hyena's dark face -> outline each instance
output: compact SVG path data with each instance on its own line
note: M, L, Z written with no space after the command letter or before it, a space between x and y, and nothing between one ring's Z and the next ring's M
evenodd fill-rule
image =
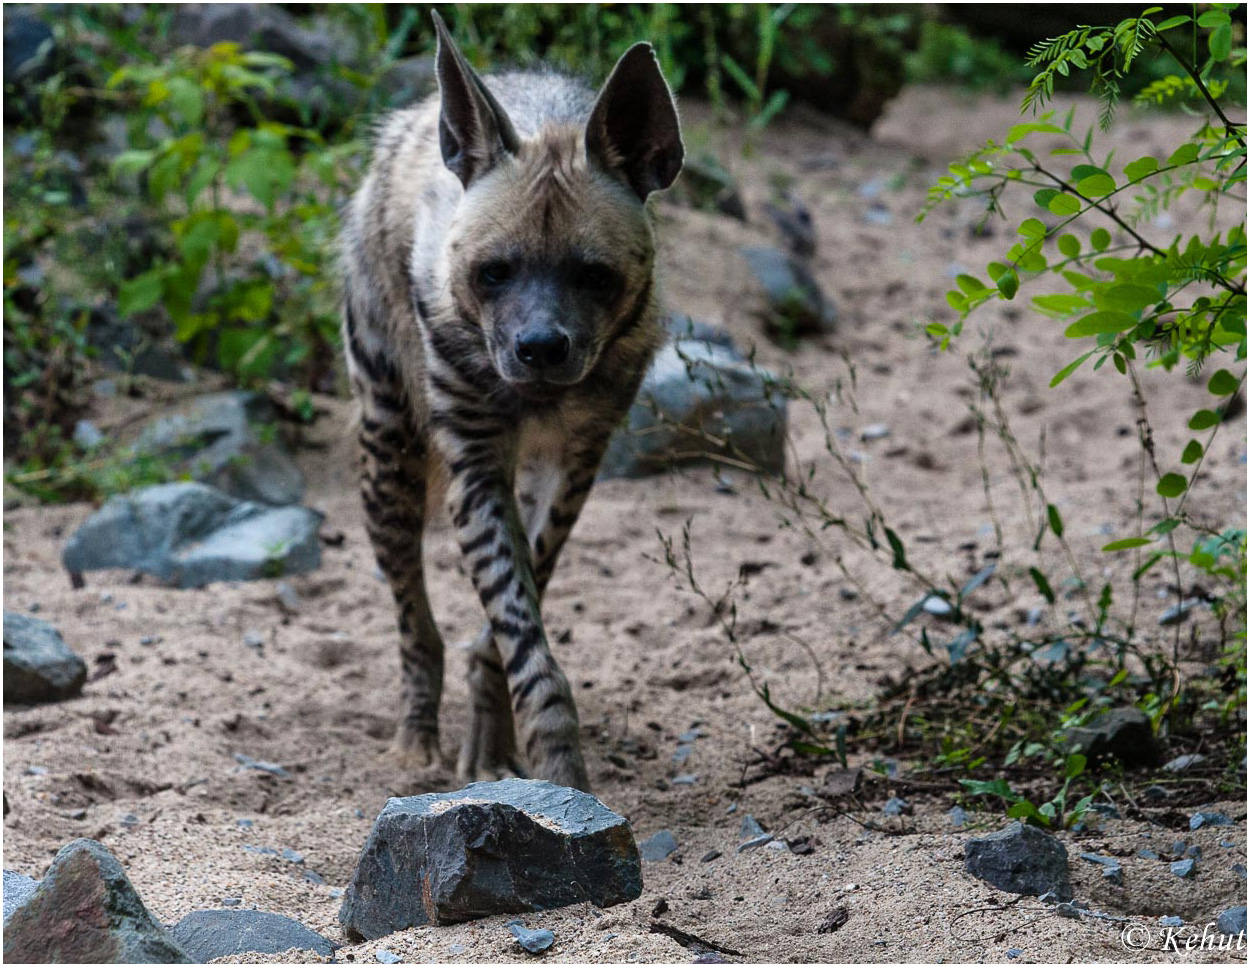
M503 109L440 28L438 68L441 95L440 140L445 163L466 187L447 241L451 291L461 317L481 326L496 369L510 384L555 386L576 384L593 369L605 347L647 308L651 295L654 241L643 205L650 192L668 187L680 172L684 151L672 98L649 45L637 44L621 58L598 98L585 127L549 125L528 141L520 139Z

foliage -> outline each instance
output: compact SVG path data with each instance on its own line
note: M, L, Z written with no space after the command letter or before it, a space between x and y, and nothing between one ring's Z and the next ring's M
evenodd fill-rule
M916 51L906 57L908 79L920 83L954 82L973 91L990 90L1004 95L1016 85L1028 82L1032 78L1026 67L995 40L975 38L959 25L947 24L937 20L925 20L920 26L920 40Z

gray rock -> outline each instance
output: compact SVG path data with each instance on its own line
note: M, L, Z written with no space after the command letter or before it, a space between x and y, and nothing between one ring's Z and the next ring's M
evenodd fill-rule
M149 913L117 860L98 842L79 838L62 848L29 899L6 919L4 934L4 960L8 963L129 963L142 964L193 963L192 958Z
M1114 857L1110 857L1092 853L1080 853L1080 858L1089 862L1109 868L1115 868L1121 865L1119 860Z
M1233 821L1223 813L1217 812L1200 812L1193 813L1190 819L1190 830L1196 830L1204 826L1229 826L1233 825Z
M706 155L700 158L687 158L683 167L681 178L676 186L677 195L683 198L694 208L705 211L714 211L746 222L746 212L740 191L731 174L713 157Z
M87 677L86 662L72 651L53 626L42 620L6 611L3 615L3 699L5 704L31 704L63 700L80 694Z
M1165 610L1158 620L1160 626L1171 626L1179 624L1187 620L1193 608L1198 602L1193 600L1185 599Z
M765 298L765 306L761 313L765 323L771 331L790 336L835 332L837 321L836 309L802 261L786 253L772 247L745 247L740 250L750 270L762 286Z
M703 341L684 339L663 348L656 357L629 412L626 424L614 434L599 474L602 478L639 477L664 471L676 464L728 456L746 460L772 473L784 468L787 403L780 392L768 386L769 374L743 361L730 349Z
M11 915L25 903L34 892L39 882L28 876L9 870L3 870L3 918L6 923Z
M736 851L742 853L772 843L774 839L773 834L766 834L759 835L740 843Z
M649 837L640 843L638 847L642 859L649 862L656 862L664 859L673 853L678 849L678 842L672 832L668 830L662 830Z
M232 391L199 396L173 412L156 417L145 425L131 447L140 456L159 456L172 462L173 468L238 499L279 506L299 503L304 494L304 478L292 459L282 447L257 428L276 419L270 401L249 391Z
M309 950L323 956L333 956L334 948L330 941L293 919L271 912L237 909L193 911L169 929L170 935L201 964L213 959L247 953L276 954L291 950Z
M891 433L890 427L884 424L872 424L863 428L860 433L860 439L865 442L871 442L889 437Z
M1013 948L1008 949L1006 952L1006 956L1010 959L1016 959L1023 955L1024 951L1022 948Z
M324 517L318 512L298 507L272 507L237 500L202 484L189 482L159 485L111 498L73 534L62 552L63 564L70 573L116 567L143 571L182 588L199 587L215 581L243 581L306 572L319 567L321 551L317 531Z
M387 949L380 949L375 952L375 958L376 962L386 964L396 964L402 962L402 957Z
M1191 753L1178 756L1164 764L1162 768L1167 771L1174 772L1181 772L1186 770L1205 761L1205 756L1199 753Z
M219 42L235 42L247 49L276 54L288 58L298 71L309 71L335 63L355 63L360 52L347 34L334 33L325 22L313 22L309 27L283 9L261 4L181 4L176 8L170 28L170 38L174 43L208 47Z
M541 954L550 948L554 942L554 933L547 929L539 929L533 930L525 928L522 924L514 922L508 925L510 931L520 945L528 954Z
M740 841L752 839L764 835L766 831L754 816L747 814L742 818L739 829L739 837Z
M3 19L3 80L5 85L28 84L46 76L51 69L56 49L56 42L52 31L46 23L26 12L12 12Z
M1107 881L1115 885L1119 886L1123 885L1123 868L1118 866L1104 868L1102 872L1102 878Z
M948 819L954 827L961 828L967 824L969 817L968 813L962 807L955 805L947 813Z
M93 450L102 444L105 440L104 434L89 420L79 420L75 425L72 436L73 441L81 449L88 452Z
M922 609L925 613L940 617L949 617L954 614L954 609L950 602L944 598L937 595L929 595L923 600Z
M1161 860L1160 854L1153 850L1147 848L1143 848L1138 850L1136 855L1140 858L1154 860Z
M887 816L891 816L895 817L905 815L911 815L913 810L910 804L903 799L896 797L890 797L886 802L882 808L882 812Z
M1076 750L1090 759L1113 758L1130 767L1150 765L1158 761L1159 747L1154 735L1150 717L1136 707L1123 707L1101 713L1084 726L1071 728L1063 734Z
M412 926L461 922L498 913L536 911L587 901L603 907L637 898L642 890L641 864L629 823L588 794L537 780L508 779L503 781L472 783L460 791L390 799L372 827L338 915L348 936L374 939Z
M1170 865L1171 872L1176 876L1183 879L1188 878L1193 875L1196 869L1196 861L1192 858L1173 861Z
M1247 930L1247 907L1243 905L1230 908L1220 913L1217 919L1217 927L1222 934L1234 936L1245 934Z
M275 763L258 760L241 753L235 753L233 758L245 769L251 769L268 773L279 778L290 778L290 773L283 767Z
M965 868L967 872L1003 891L1028 895L1040 895L1052 891L1062 900L1073 896L1068 876L1067 848L1056 838L1034 827L1015 822L1001 831L969 840L965 848Z
M741 358L737 351L731 334L726 330L712 324L697 320L685 314L669 312L665 314L661 320L672 341L690 340L709 343L723 347Z
M1171 915L1169 916L1164 916L1159 918L1159 925L1166 927L1183 927L1185 923L1184 919L1177 916Z

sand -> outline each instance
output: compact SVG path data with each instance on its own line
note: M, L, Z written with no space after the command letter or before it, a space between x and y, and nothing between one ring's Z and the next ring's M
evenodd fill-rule
M865 594L848 601L836 554L897 616L915 593L832 532L818 546L788 527L743 473L701 470L597 486L552 582L545 609L554 650L577 692L589 769L598 796L631 819L639 839L668 828L680 842L679 858L646 864L643 897L608 911L579 906L525 917L557 935L548 961L690 962L696 954L649 929L659 899L669 904L661 920L760 962L1004 962L1008 948L1022 948L1021 961L1222 961L1241 955L1124 950L1119 922L1061 919L1035 901L1002 895L963 872L964 831L947 821L951 798L901 783L871 782L846 815L817 817L798 787L819 785L826 767L738 786L759 749L778 743L777 721L751 693L731 646L705 608L667 572L657 531L676 538L688 519L699 578L718 592L748 564L737 604L743 652L781 705L843 708L872 701L882 677L922 667L927 659L906 636L892 636ZM337 896L386 797L456 787L450 771L398 775L383 757L398 706L396 638L389 592L375 574L353 476L347 405L331 400L300 459L310 481L308 503L327 513L324 532L344 535L314 574L288 579L302 604L284 611L273 580L180 592L120 573L93 574L75 591L58 565L62 541L92 508L19 506L4 515L4 607L51 620L94 669L110 653L118 668L67 704L5 710L4 787L12 811L4 822L4 866L38 877L65 841L96 837L116 854L155 915L167 922L227 899L292 916L339 942ZM935 355L916 326L955 319L943 296L957 271L980 270L1009 244L1003 222L987 240L967 230L976 215L966 204L914 225L927 186L946 160L1004 132L1017 118L1015 103L915 88L895 103L869 139L805 114L772 126L747 158L723 149L742 184L752 223L662 206L668 302L757 346L759 360L827 393L855 367L855 391L830 402L830 421L866 459L853 465L917 558L934 574L971 575L992 545L974 433L965 432L972 383L962 357L990 327L1010 374L1003 400L1021 441L1032 450L1045 428L1048 493L1062 511L1080 565L1093 574L1129 566L1099 553L1108 533L1132 533L1133 492L1121 482L1138 459L1133 402L1123 379L1083 370L1054 392L1048 379L1076 353L1057 324L1016 305L982 311L958 353ZM1245 803L1218 802L1237 825L1188 833L1181 809L1157 821L1107 820L1099 832L1065 833L1076 892L1096 909L1152 929L1163 914L1201 925L1245 898ZM815 271L841 310L840 331L788 351L768 342L750 311L756 295L735 249L775 238L760 208L780 178L812 206L821 239ZM339 950L339 960L369 962L384 948L409 960L507 962L522 958L499 917L459 926L419 929ZM429 593L449 643L472 637L482 617L445 528L428 537ZM1245 520L1245 419L1221 433L1204 469L1202 514L1221 527ZM1147 376L1160 453L1178 454L1186 436L1180 414L1205 401L1201 383ZM822 459L820 425L808 407L792 408L794 459L817 462L819 486L833 507L858 512L854 489ZM1125 113L1113 136L1125 152L1162 151L1194 122ZM449 649L442 741L454 753L467 719L463 653ZM813 836L810 856L765 847L736 855L738 823L747 812L786 837ZM1135 852L1183 838L1204 848L1199 876L1183 881ZM1005 530L1018 536L1023 520L1001 450L990 450L991 489ZM1015 595L986 591L986 627L1041 603L1014 581ZM1078 851L1124 855L1125 886L1109 886ZM1153 636L1168 580L1160 570L1146 580L1145 626ZM698 105L685 110L691 148L737 140L709 133ZM674 762L677 736L696 725L704 731L686 762ZM895 792L909 799L915 815L885 818L879 808ZM236 753L284 766L287 779L240 766ZM860 443L859 430L875 422L889 425L888 438ZM998 829L1002 815L974 811L974 828ZM243 847L298 850L301 865ZM834 933L817 929L840 906L849 919ZM890 226L864 221L870 205L890 214ZM243 643L253 629L266 641L259 651ZM851 745L852 764L873 757ZM1183 776L1170 781L1191 804Z

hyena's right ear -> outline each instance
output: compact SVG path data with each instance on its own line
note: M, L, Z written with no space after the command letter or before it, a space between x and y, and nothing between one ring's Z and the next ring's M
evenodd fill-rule
M678 117L672 94L662 74L652 45L639 42L625 52L617 63L599 95L587 125L585 140L588 157L605 169L622 177L643 202L651 192L668 188L675 180L683 167L684 151Z
M445 166L457 176L465 187L492 167L506 154L515 154L520 146L519 138L503 109L462 55L437 11L431 11L437 35L436 73L441 99L439 130L440 146Z

